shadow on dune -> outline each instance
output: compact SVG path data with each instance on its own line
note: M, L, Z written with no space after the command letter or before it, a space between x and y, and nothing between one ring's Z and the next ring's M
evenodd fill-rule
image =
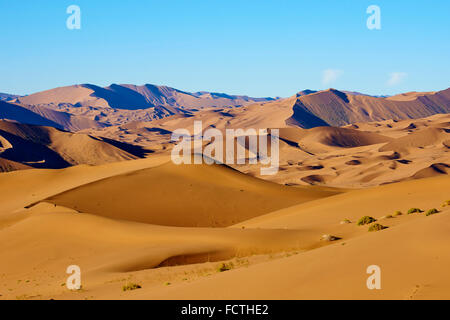
M123 142L121 142L114 140L102 137L101 139L95 138L96 139L107 143L111 145L129 153L135 156L140 158L144 158L146 156L151 153L154 153L154 150L146 149L140 146L130 144Z
M12 148L6 150L1 154L2 158L28 165L34 168L42 168L59 169L68 167L71 165L66 161L60 155L44 145L28 141L24 139L5 131L0 130L0 135L4 137L12 146Z

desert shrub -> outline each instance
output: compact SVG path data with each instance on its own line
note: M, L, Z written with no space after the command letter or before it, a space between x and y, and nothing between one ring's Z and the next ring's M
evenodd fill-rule
M426 212L426 216L429 216L440 212L435 208L434 208L432 209L431 209Z
M376 224L371 225L368 230L369 232L373 232L383 230L389 228L380 224L376 223Z
M330 241L328 242L340 240L341 238L331 235L326 234L321 237L322 242L323 241Z
M234 268L234 266L232 262L228 263L222 263L218 268L218 272L223 272L228 271Z
M122 288L123 291L130 291L142 288L139 284L133 283L129 283L125 285Z
M351 220L347 219L345 219L341 221L340 224L351 224L352 223Z
M446 201L442 204L442 207L450 206L450 200L448 200Z
M412 208L410 209L409 209L407 213L409 214L418 213L424 212L420 209L418 208Z
M360 226L372 223L378 221L374 218L369 216L365 216L361 218L360 218L357 223L358 226Z
M381 217L380 220L390 219L395 218L391 215L388 215Z
M403 213L400 211L395 211L394 216L401 216Z

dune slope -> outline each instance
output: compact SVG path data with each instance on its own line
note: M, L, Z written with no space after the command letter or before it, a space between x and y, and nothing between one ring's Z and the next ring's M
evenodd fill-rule
M446 249L450 243L450 234L448 228L450 221L450 211L434 217L429 217L377 233L367 235L347 241L344 245L336 244L284 259L235 270L190 284L183 284L150 292L137 292L132 298L149 299L450 299L450 279L444 275L450 266L450 256ZM371 264L381 267L381 290L369 290L366 285L369 275L365 271Z
M145 154L144 150L137 150L143 148L127 148L127 144L120 144L83 134L72 133L59 130L52 127L35 126L15 123L7 121L0 121L0 135L4 144L8 146L7 148L0 148L0 157L32 167L41 168L63 168L72 165L83 164L96 165L111 162L135 159Z
M294 189L250 177L223 165L175 165L170 162L161 166L114 177L77 188L49 198L45 201L80 211L91 213L112 218L160 225L175 226L206 227L225 227L271 211L299 203L335 194L335 191L305 188L301 189Z

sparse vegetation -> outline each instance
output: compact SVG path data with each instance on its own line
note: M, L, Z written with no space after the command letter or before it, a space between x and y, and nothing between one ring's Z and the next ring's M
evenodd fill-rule
M424 211L418 208L412 208L410 209L409 209L407 213L409 214L420 213Z
M236 261L237 265L242 266L242 265L247 266L250 264L249 260L246 258L236 258Z
M395 218L391 215L388 215L381 217L380 220L390 219Z
M432 209L431 209L426 212L426 216L429 216L440 212L435 208L434 208Z
M342 220L340 224L351 224L352 223L349 219L346 219Z
M218 272L223 272L228 271L234 268L234 266L232 262L228 263L222 263L218 268Z
M358 227L359 226L370 224L377 221L375 218L369 216L365 216L361 218L360 218L357 223Z
M446 200L448 201L444 201L444 204L443 202L442 207L450 206L450 200Z
M404 214L402 212L397 210L396 212L395 210L394 216L400 216Z
M389 228L380 224L376 223L376 224L371 225L368 230L369 232L373 232L383 230Z
M142 288L139 284L133 283L129 283L125 285L122 288L123 291L130 291Z
M321 239L323 241L336 241L341 239L341 238L331 235L326 234L322 236Z

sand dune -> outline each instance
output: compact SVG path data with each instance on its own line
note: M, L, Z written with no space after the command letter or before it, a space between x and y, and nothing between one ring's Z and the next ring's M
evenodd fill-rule
M352 299L450 299L449 287L450 283L448 277L442 276L450 266L450 258L446 249L450 241L447 225L450 221L450 215L448 209L445 214L409 223L375 234L367 234L366 236L330 246L287 258L229 272L189 284L179 284L172 287L147 292L143 291L134 293L131 298L144 299ZM369 276L366 272L367 266L376 265L381 268L381 290L367 290L366 281Z
M60 125L54 122L19 105L12 103L8 103L0 100L0 119L4 119L24 123L47 126L53 126L61 129Z
M423 214L406 215L379 221L391 228L381 232L369 233L366 227L357 227L353 221L364 215L371 215L377 218L398 210L405 211L412 206L426 209L439 206L448 197L449 177L422 179L319 198L242 222L230 228L166 227L109 218L49 203L45 200L30 208L17 211L14 217L2 215L0 226L0 257L9 264L0 264L3 285L0 289L1 298L40 299L107 299L111 298L132 299L314 299L387 299L447 298L449 284L442 275L448 268L450 261L445 249L449 242L447 226L450 211L445 208L435 216L427 217ZM79 264L83 271L83 291L71 292L60 285L66 281L65 268L72 264ZM365 286L367 276L366 267L377 263L382 269L382 291L370 291ZM157 170L162 167L145 159L114 164L115 169L125 165L138 175L142 172L133 170L145 164ZM50 170L31 170L8 174L9 180L26 172L38 176L55 174ZM72 177L78 177L84 170L99 171L100 167L70 167ZM142 289L123 293L121 286L131 281L141 284ZM218 272L219 260L233 261L230 272ZM320 240L324 233L343 238L335 243ZM111 174L115 171L110 163L102 168ZM342 219L350 219L353 223L341 224ZM83 185L87 187L110 179Z
M43 117L52 121L57 124L63 129L71 131L79 131L85 129L100 129L106 127L107 125L103 123L90 118L83 115L75 115L70 113L52 110L52 109L40 106L26 106L27 109ZM25 121L19 121L23 123Z
M338 148L353 148L389 142L391 139L378 134L345 128L329 127L319 127L307 130L303 130L295 128L280 129L280 137L296 144L301 148L311 153L321 153Z
M108 107L120 109L145 109L155 107L168 107L170 111L174 111L171 108L183 107L188 108L202 108L214 106L220 107L234 105L244 105L253 102L272 100L268 98L252 98L245 96L235 96L223 94L203 92L195 93L184 92L173 88L148 84L141 86L127 84L121 85L114 84L104 88L89 84L83 84L52 89L20 98L20 102L29 105L38 105L67 103L68 104L95 107Z
M299 232L290 230L260 230L189 228L162 227L107 219L88 214L79 214L64 208L41 204L27 211L28 217L7 228L0 231L0 256L9 264L0 264L0 271L2 275L1 298L34 299L56 298L74 294L61 285L65 280L64 272L68 265L79 264L83 271L83 290L93 297L92 287L102 291L108 291L118 298L123 293L120 287L132 278L132 274L151 271L156 274L163 273L167 266L185 266L184 277L191 277L192 269L197 270L197 265L188 265L195 263L211 264L215 261L256 254L272 254L288 247L294 249L303 248ZM163 283L163 276L155 275L151 281ZM85 296L82 292L79 299Z
M290 98L273 101L208 92L186 93L169 87L118 85L102 88L90 84L56 89L16 99L21 104L0 102L0 114L16 120L25 119L47 127L0 120L0 262L0 294L0 299L355 299L450 299L450 281L446 275L450 266L448 222L450 218L450 117L448 113L449 91L405 94L387 98L334 90L318 91L305 90ZM222 131L232 128L280 130L280 167L277 175L260 177L260 165L175 165L170 161L171 133L178 128L193 130L194 120L202 120L204 129L216 128ZM74 292L66 289L68 265L79 265L82 271L82 289ZM382 272L382 290L367 290L368 265L379 265ZM369 225L359 226L355 223L363 216L372 216L387 229L369 233ZM137 283L143 288L123 292L122 285ZM421 208L421 212L406 214L410 208ZM69 127L77 133L60 130Z
M0 100L3 101L12 101L19 97L18 95L8 94L4 93L0 93Z
M398 101L411 101L415 100L419 97L424 97L429 95L433 95L437 92L410 92L406 93L400 94L386 98L389 100Z
M407 99L380 98L363 95L354 95L349 93L345 93L331 88L330 90L322 91L299 97L295 105L296 111L291 121L295 121L296 115L299 115L300 119L305 119L306 114L311 116L312 125L303 122L303 127L320 126L324 123L334 126L342 126L358 122L379 121L391 119L410 119L427 117L434 114L450 112L450 89L434 93L424 93L411 96Z
M328 233L343 238L339 243L270 262L215 275L213 278L200 280L190 284L179 283L172 288L137 292L132 298L159 299L256 299L384 299L449 298L449 282L441 276L450 264L450 257L445 249L450 241L446 225L450 217L450 211L444 208L442 213L434 217L417 216L402 216L382 221L390 229L377 233L368 233L366 227L358 227L354 223L360 216L367 215L379 218L396 210L404 211L411 206L427 208L436 206L448 197L447 189L450 185L450 177L425 179L351 192L299 205L250 220L236 226L244 225L248 228L262 228L305 230L317 235ZM368 290L365 284L367 279L366 268L372 264L380 265L382 272L382 291ZM353 223L343 225L338 222L349 218ZM305 235L301 238L305 241L309 237Z
M20 296L26 298L38 298L48 294L57 295L61 293L60 277L55 276L68 265L77 261L86 271L86 277L99 285L121 273L127 273L153 269L159 266L200 263L258 254L270 254L289 249L301 250L316 245L318 241L301 241L300 233L294 230L257 230L218 228L220 224L227 225L289 205L336 194L336 191L317 188L294 189L258 180L222 166L205 166L177 167L171 164L160 165L168 158L154 158L122 162L93 167L79 166L62 170L27 170L0 175L0 239L9 239L0 243L0 257L9 263L0 265L0 274L7 275L2 277L3 286L0 290L1 297ZM144 214L140 219L165 224L174 223L180 227L165 227L136 222L135 213ZM66 200L65 196L72 197L77 206L76 210L51 203ZM17 287L17 279L25 277L38 286L31 289ZM217 228L186 228L191 224L202 223L202 218L205 224L211 224ZM5 292L3 288L10 287L15 281L14 290ZM85 201L91 195L95 197L97 201ZM80 210L86 204L92 212ZM167 216L170 209L175 209L171 216ZM50 290L44 288L43 283L48 283ZM196 204L195 197L199 197L200 202ZM49 182L42 186L43 179Z
M230 119L226 120L228 125L243 127L277 127L294 126L306 128L321 126L342 126L358 122L410 119L422 118L437 114L450 112L450 89L437 92L409 93L387 98L377 97L346 91L345 92L332 89L321 91L306 90L286 99L256 98L205 92L190 93L164 86L146 85L142 86L130 85L113 85L104 88L89 84L84 84L53 89L18 98L18 102L29 108L33 108L40 114L50 113L49 109L61 111L74 117L71 129L76 130L91 128L97 129L105 125L122 125L134 121L149 121L179 115L203 117L201 113L210 109L243 106L248 107L240 111Z
M136 159L140 156L140 152L134 147L127 148L125 144L120 144L83 134L79 134L62 131L51 127L34 126L15 123L7 121L0 121L0 132L1 140L0 157L5 159L26 165L18 168L26 168L27 166L39 168L63 168L71 165L82 164L96 165L104 163L125 160ZM134 154L130 153L134 149Z
M36 169L4 173L0 174L0 214L7 214L18 211L23 210L23 208L39 202L49 197L96 181L146 168L158 166L170 160L167 156L154 156L148 159L143 159L117 162L96 166L81 165L58 170L42 169ZM41 181L45 181L44 186Z
M100 128L105 125L112 125L125 124L132 121L149 121L177 114L188 114L203 109L222 107L242 106L257 102L270 101L275 99L269 98L253 98L246 96L235 96L218 93L200 92L194 93L184 92L170 87L147 84L142 86L130 85L120 85L114 84L104 88L90 84L83 84L52 89L17 98L18 102L28 108L34 109L39 113L45 112L50 114L50 110L60 111L73 117L71 130L78 130Z
M25 106L10 102L0 101L0 119L3 119L15 121L26 124L49 126L57 128L75 131L85 129L99 129L106 126L103 124L82 116L73 115L68 113L56 111L44 107L36 106Z
M107 128L89 129L84 132L150 148L170 148L170 132L180 128L184 128L192 131L194 121L202 121L205 129L211 126L220 130L240 128L245 129L290 128L296 127L309 128L324 126L345 126L352 124L346 129L354 129L360 131L369 131L380 134L366 123L371 120L372 126L376 125L379 130L384 127L397 129L382 133L390 138L399 137L405 134L394 124L401 123L405 125L403 129L408 130L409 125L422 121L421 118L449 112L449 90L433 93L416 94L414 99L406 101L395 101L380 97L375 97L330 89L318 92L308 91L300 95L274 101L265 101L247 105L243 107L222 107L191 110L159 119L135 114L131 118L120 111L111 115L106 114L98 117L103 121L113 125ZM415 119L409 123L403 123L402 119ZM442 122L441 127L449 127Z
M407 129L412 122L408 120L399 121L395 120L361 123L339 128L329 127L320 127L311 129L291 128L280 128L280 172L275 176L269 177L260 176L257 166L234 166L237 170L282 184L295 185L303 185L307 184L345 188L357 188L391 183L418 177L432 176L445 173L445 170L436 171L434 164L450 165L450 156L447 144L449 140L448 115L435 115L431 117L414 120L414 129Z
M407 181L368 188L355 190L319 200L297 205L246 221L245 226L253 228L281 228L298 229L305 226L321 228L322 232L328 229L331 232L339 230L338 236L344 236L348 230L347 226L338 225L341 220L348 219L354 222L363 216L381 217L393 213L398 210L404 213L411 207L424 208L438 207L448 196L447 188L450 184L450 176L442 176L425 179ZM378 202L377 199L384 199ZM237 223L236 227L241 226Z
M48 198L46 201L62 206L111 218L168 226L197 227L225 227L247 219L298 203L335 194L336 192L317 189L294 189L249 177L239 172L222 165L176 165L169 163L158 167L134 172L100 181Z
M447 151L450 144L448 136L449 125L448 115L435 115L428 118L416 119L412 122L407 120L389 120L378 122L357 123L346 127L322 127L306 129L283 126L280 120L280 173L273 177L260 176L260 166L249 165L233 166L236 170L282 184L297 185L315 184L346 188L354 188L378 185L408 179L418 172L436 163L450 163L449 155ZM277 101L240 108L232 108L203 111L193 116L179 115L150 122L134 122L121 126L113 126L100 130L81 131L85 133L90 132L96 136L105 137L100 139L139 157L144 155L142 149L130 147L130 144L142 146L159 154L168 155L175 144L171 140L171 133L180 127L193 131L194 120L202 120L204 130L213 127L223 131L227 128L269 128L270 122L276 123L277 115L284 113L287 119L292 101ZM246 113L253 109L258 116L247 118ZM88 163L86 159L82 159L77 163ZM125 145L117 144L116 140L122 141ZM265 118L268 113L271 117ZM37 161L43 159L31 159Z
M420 170L413 175L412 178L417 179L427 178L430 177L442 175L449 175L450 173L450 165L445 163L435 163L424 169Z
M21 163L5 159L4 159L0 157L0 172L8 172L12 171L21 170L31 169L32 167L25 165ZM1 150L0 153L1 155Z
M397 151L402 153L407 153L410 148L422 148L432 146L442 146L444 141L450 140L450 129L433 128L429 128L424 130L407 135L399 138L387 144L380 149L380 151Z
M26 272L31 266L27 264L14 268L26 255L31 255L27 260L35 266L42 264L48 265L48 255L38 256L38 252L26 254L28 241L32 238L39 238L39 251L61 252L66 248L74 247L70 255L80 257L89 269L96 272L129 272L155 268L164 265L189 264L230 258L239 255L257 254L275 252L287 246L301 246L298 240L300 233L292 230L258 230L195 228L176 228L112 220L85 213L81 214L66 208L42 203L26 211L28 218L19 221L2 232L2 239L16 239L14 243L2 243L1 254L9 256L10 264L2 266L3 271L10 273ZM17 247L21 252L7 250L11 247ZM68 224L72 227L69 230L63 227Z

